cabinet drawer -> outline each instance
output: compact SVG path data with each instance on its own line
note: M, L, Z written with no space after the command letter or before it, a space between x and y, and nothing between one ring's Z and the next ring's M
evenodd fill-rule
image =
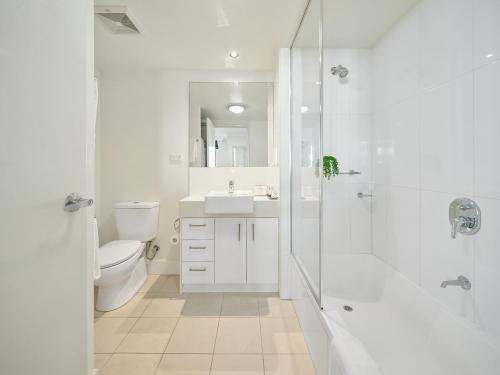
M214 262L182 262L182 284L214 284Z
M186 262L202 262L204 261L209 262L214 261L214 240L182 240L182 260Z
M214 239L214 218L186 218L182 220L182 240L193 239Z

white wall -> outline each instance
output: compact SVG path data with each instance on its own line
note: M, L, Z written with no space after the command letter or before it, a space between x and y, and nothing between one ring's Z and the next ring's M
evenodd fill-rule
M499 220L500 204L500 104L500 2L496 0L423 0L375 46L373 56L373 177L374 181L373 244L375 254L432 294L457 314L477 323L486 331L500 338L500 303L498 292L500 281ZM447 205L455 198L464 196L471 198L481 205L483 224L479 234L469 237L458 235L456 240L451 239ZM472 292L466 292L457 287L440 288L441 280L454 279L463 274L472 281Z
M202 71L153 71L149 72L115 71L100 71L100 115L98 127L98 142L100 149L100 195L97 201L101 244L117 238L113 209L114 202L125 200L160 200L160 225L157 243L162 247L150 269L154 273L178 273L179 251L178 246L170 246L169 239L173 232L173 222L178 216L178 200L188 194L189 95L189 81L203 82L226 81L274 82L274 72ZM169 158L170 154L180 154L183 158L181 162L171 162Z
M323 225L324 251L328 253L371 253L371 198L357 198L357 192L371 194L371 53L370 49L340 49L324 48L323 53L324 68L323 97L323 154L336 156L340 171L345 173L352 169L362 173L358 175L339 175L323 182ZM349 68L349 75L345 78L331 75L330 68L339 64Z

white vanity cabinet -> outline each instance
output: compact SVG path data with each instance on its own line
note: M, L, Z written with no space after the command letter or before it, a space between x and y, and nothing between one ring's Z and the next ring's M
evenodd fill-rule
M278 218L248 218L247 221L247 283L266 284L278 284L278 261L279 257L278 250L279 245L278 228Z
M247 270L246 263L246 251L247 231L246 218L215 218L215 257L216 261L215 272L215 283L228 284L235 284L246 283L246 274Z
M279 245L278 238L279 222L278 218L220 218L183 218L181 225L181 251L182 257L181 274L183 290L188 291L277 291L278 285L278 273Z

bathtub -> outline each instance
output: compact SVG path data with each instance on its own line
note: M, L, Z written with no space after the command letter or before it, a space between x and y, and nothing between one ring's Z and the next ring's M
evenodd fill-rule
M481 331L472 323L452 313L429 294L371 254L336 254L323 256L323 287L322 303L324 310L320 310L315 302L297 263L292 266L293 300L319 375L500 375L500 342Z

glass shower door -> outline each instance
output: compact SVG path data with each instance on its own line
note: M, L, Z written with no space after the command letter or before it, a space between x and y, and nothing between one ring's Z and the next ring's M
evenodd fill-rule
M319 304L321 293L320 256L321 242L321 186L322 182L321 167L321 57L320 14L321 4L320 0L311 0L294 40L291 50L291 149L292 173L291 182L292 238L292 253Z

